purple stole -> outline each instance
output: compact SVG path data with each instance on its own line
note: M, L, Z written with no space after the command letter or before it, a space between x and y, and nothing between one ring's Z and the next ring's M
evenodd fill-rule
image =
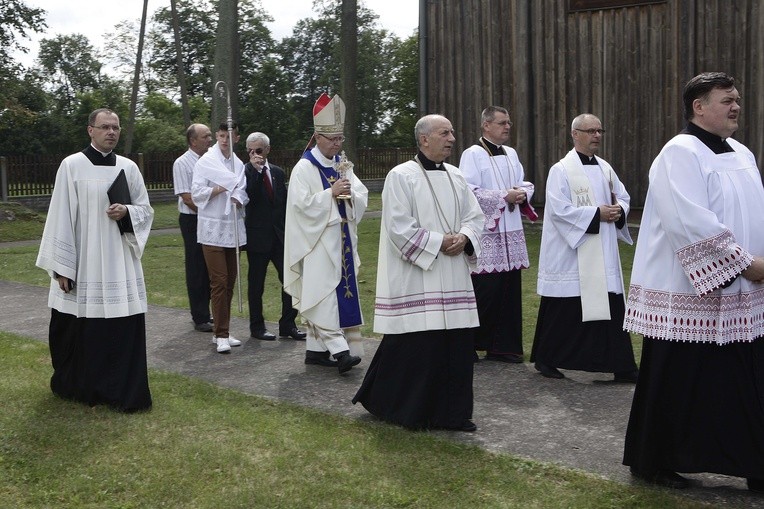
M339 199L337 201L340 214L343 220L341 224L342 244L342 277L336 291L339 313L340 328L345 328L358 326L362 324L362 319L359 296L354 266L353 248L346 216L346 205L345 200ZM306 151L302 156L311 162L314 166L318 167L324 189L328 188L340 177L334 168L321 165L310 151ZM339 156L335 156L335 161L339 161Z

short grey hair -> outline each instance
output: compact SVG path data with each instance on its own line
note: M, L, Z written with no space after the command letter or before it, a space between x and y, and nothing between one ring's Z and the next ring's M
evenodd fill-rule
M261 132L254 132L249 134L247 138L245 143L261 141L267 146L270 146L270 141L268 136Z
M595 119L601 123L600 119L594 115L589 113L583 113L574 118L571 124L571 130L575 130L580 128L584 121L591 118Z
M416 143L418 148L420 145L420 136L425 135L431 134L434 128L433 125L435 119L446 118L442 115L438 114L430 114L420 118L415 125L414 131Z
M509 115L509 111L506 108L498 106L489 106L483 110L481 116L481 123L493 121L497 113L501 113L504 114Z

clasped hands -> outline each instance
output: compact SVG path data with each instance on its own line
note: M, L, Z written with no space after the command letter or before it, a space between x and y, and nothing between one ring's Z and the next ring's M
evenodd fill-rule
M526 190L518 187L514 187L511 189L507 190L507 194L504 198L506 203L511 204L521 204L525 202L527 198Z
M440 250L443 253L448 256L455 256L461 254L464 250L468 240L467 235L460 233L454 234L445 234L443 238Z

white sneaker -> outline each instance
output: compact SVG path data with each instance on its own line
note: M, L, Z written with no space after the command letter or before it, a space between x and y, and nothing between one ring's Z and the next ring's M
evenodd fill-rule
M232 347L241 346L242 342L234 337L229 335L228 340L230 346ZM218 340L214 335L212 338L212 344L216 344L217 345Z
M216 347L216 349L218 353L229 353L231 349L228 338L216 338L217 349Z

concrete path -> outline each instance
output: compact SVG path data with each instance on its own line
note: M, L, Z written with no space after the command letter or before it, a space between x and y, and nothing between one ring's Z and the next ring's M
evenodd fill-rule
M623 442L634 386L596 382L610 379L612 375L566 371L566 380L552 380L541 377L530 364L514 365L482 361L475 365L475 401L474 420L479 428L476 434L440 431L433 433L489 450L552 463L592 473L626 484L633 483L627 467L621 465ZM365 357L360 365L341 377L334 369L304 365L304 343L288 339L266 342L248 338L248 324L245 319L233 318L231 331L244 344L227 355L216 354L210 335L194 331L188 311L150 305L147 317L148 359L151 368L198 378L225 387L361 420L374 420L360 405L350 403L378 344L377 340L365 339ZM49 314L47 303L47 289L0 280L0 330L47 342ZM764 508L764 497L747 492L744 479L716 475L692 474L693 488L675 494L725 507ZM271 330L277 330L273 323L268 325Z

